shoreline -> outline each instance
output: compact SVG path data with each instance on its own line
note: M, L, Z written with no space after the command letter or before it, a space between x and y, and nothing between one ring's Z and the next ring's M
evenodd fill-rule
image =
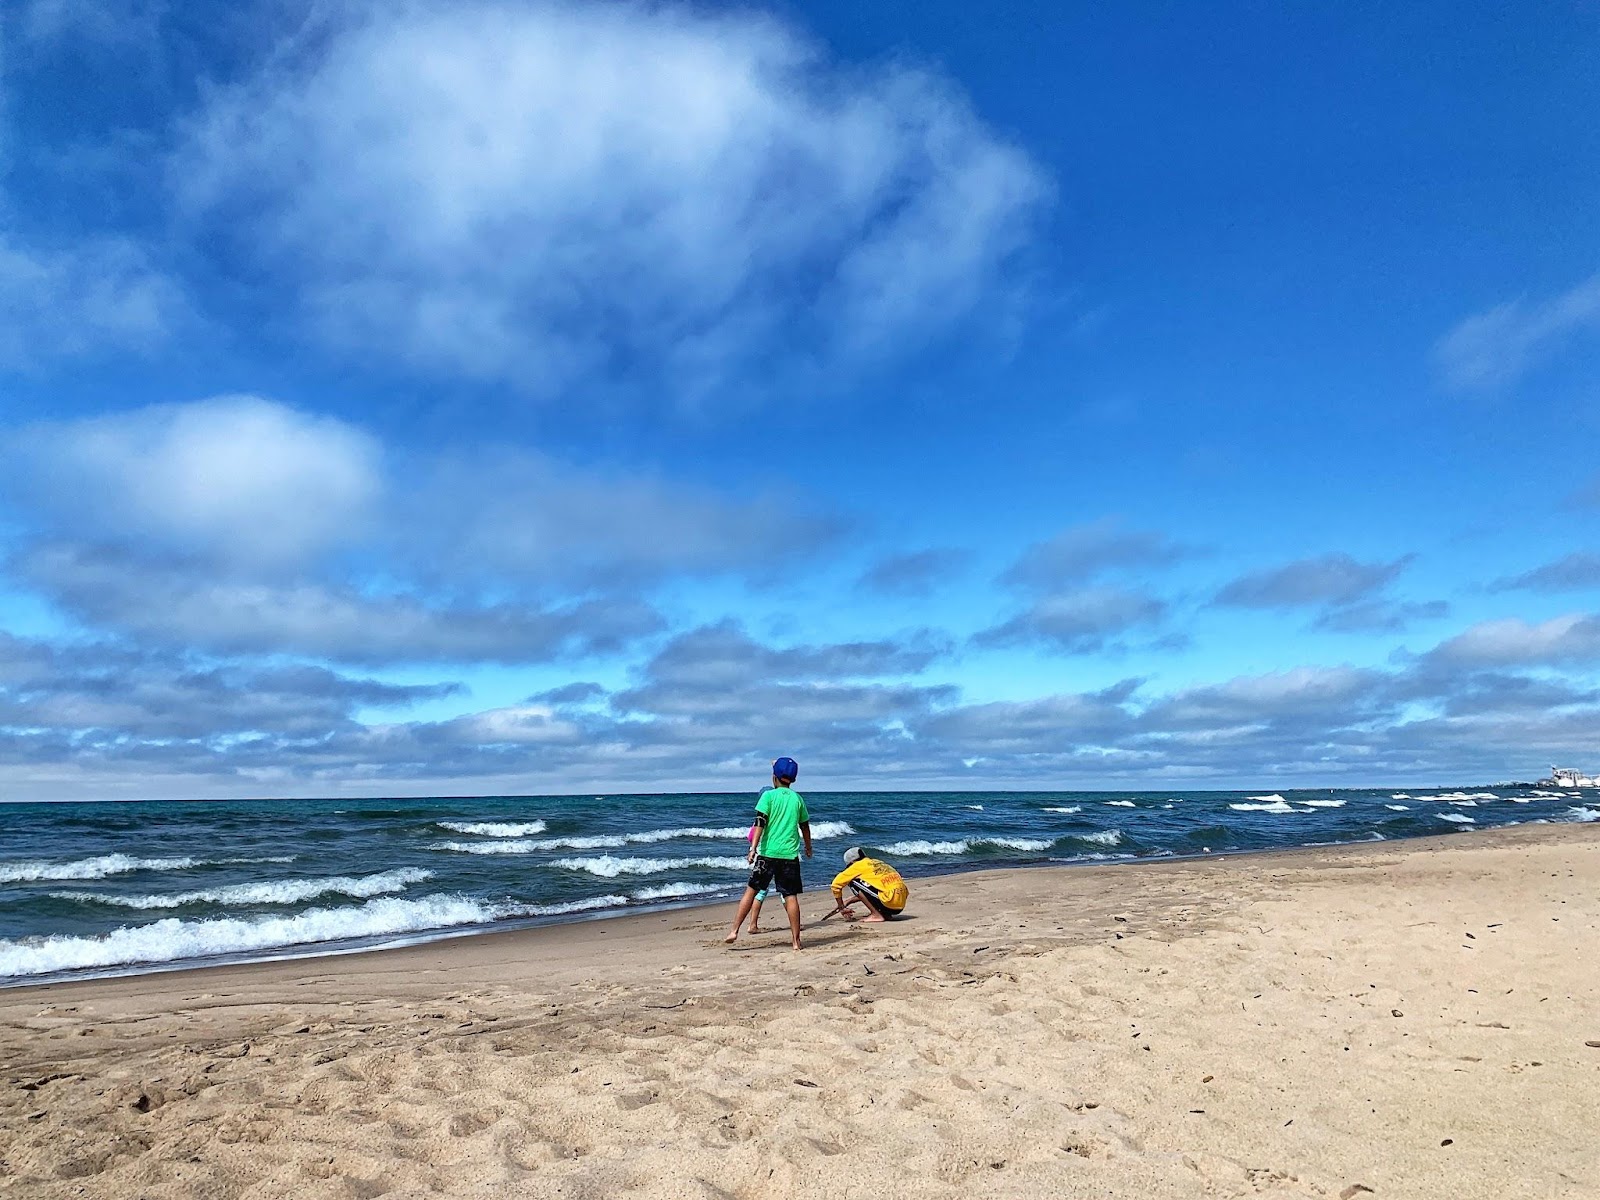
M223 956L90 968L53 975L0 978L0 997L15 990L197 972L331 958L336 959L421 949L439 942L536 934L540 930L640 919L656 915L726 907L737 901L740 884L728 884L729 895L721 898L694 898L538 917L518 918L482 925L455 926L395 935L378 935L364 944L311 943ZM1169 853L1103 860L1041 862L999 865L965 864L935 873L906 876L909 881L923 885L974 874L1046 871L1115 871L1129 867L1229 861L1364 847L1407 846L1422 842L1476 836L1539 825L1532 820L1508 825L1389 839L1367 838L1289 846L1187 854ZM828 894L824 883L807 891L808 897ZM1546 822L1562 827L1573 822Z
M965 872L914 881L907 919L870 929L808 918L808 949L795 955L781 932L722 947L728 904L468 936L393 949L18 987L0 993L0 1041L8 1086L0 1090L0 1187L35 1196L583 1196L837 1196L839 1185L931 1195L1341 1196L1586 1196L1600 1194L1600 1163L1590 1129L1600 1067L1599 970L1587 950L1600 926L1600 826L1522 825L1432 838L1068 867Z

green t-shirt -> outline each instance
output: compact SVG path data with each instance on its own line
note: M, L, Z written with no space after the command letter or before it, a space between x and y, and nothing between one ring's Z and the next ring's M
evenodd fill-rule
M767 824L758 851L761 856L776 859L799 859L801 849L800 824L809 822L809 814L802 796L786 786L767 789L758 799L756 811L767 816Z

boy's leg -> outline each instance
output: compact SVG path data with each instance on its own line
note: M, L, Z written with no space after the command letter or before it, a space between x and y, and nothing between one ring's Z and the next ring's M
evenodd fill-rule
M860 919L863 923L882 923L886 921L886 911L879 900L873 895L864 890L855 889L855 899L860 900L867 911Z
M757 889L747 886L739 902L734 923L730 932L725 938L725 942L730 944L736 942L742 926L754 903Z
M784 897L784 906L787 915L791 933L792 947L797 950L802 948L800 935L801 929L801 922L799 898L797 895L789 895Z
M759 921L764 901L766 897L766 890L757 891L748 929L749 934L757 934L763 931L759 927Z

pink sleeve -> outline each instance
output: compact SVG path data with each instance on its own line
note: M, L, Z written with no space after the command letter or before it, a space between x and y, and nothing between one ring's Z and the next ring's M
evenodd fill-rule
M754 844L756 840L760 829L759 825L752 825L747 836L747 842Z

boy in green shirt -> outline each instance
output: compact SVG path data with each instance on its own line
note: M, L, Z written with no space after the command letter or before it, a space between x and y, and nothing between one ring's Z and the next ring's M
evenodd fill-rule
M780 757L773 764L773 787L762 794L756 805L756 823L760 836L752 840L747 857L753 868L737 910L735 921L725 942L735 943L759 893L774 885L783 897L794 949L801 950L799 896L803 891L799 855L803 844L805 858L813 855L808 811L803 798L790 787L798 776L798 765L792 758Z

